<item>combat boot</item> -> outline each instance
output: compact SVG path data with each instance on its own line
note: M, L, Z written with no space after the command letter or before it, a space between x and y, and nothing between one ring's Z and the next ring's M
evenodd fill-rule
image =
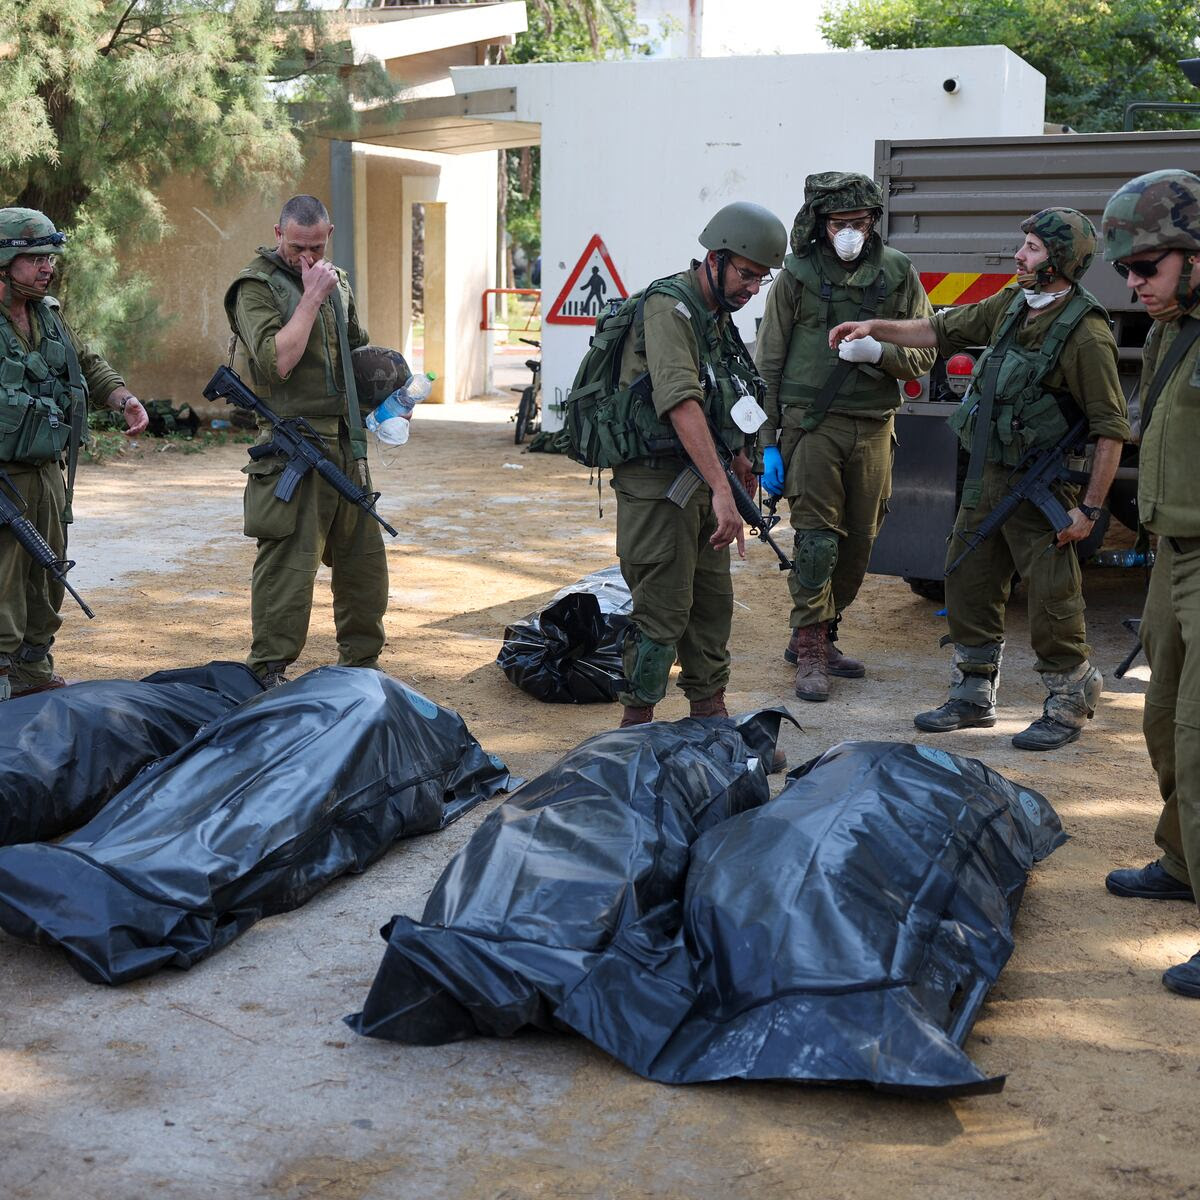
M826 622L819 622L812 625L800 627L796 632L797 658L794 691L798 698L811 702L823 702L829 698L829 681L827 667L828 640Z
M1012 743L1016 748L1035 751L1053 750L1078 740L1086 721L1091 719L1103 688L1103 676L1087 660L1065 673L1042 673L1049 694L1044 704L1043 714L1026 729L1013 736Z
M654 706L634 706L624 705L623 712L618 728L624 728L652 722L654 718Z
M53 673L50 679L39 683L25 684L10 681L11 698L13 699L68 687L64 678Z
M1003 643L980 647L954 646L948 700L937 708L917 714L914 718L914 725L923 731L938 733L973 727L990 728L996 723L995 703L998 690L999 669L1002 659ZM991 675L962 671L963 664L995 670Z
M841 619L840 615L828 624L828 644L826 649L828 674L836 677L857 679L865 677L865 665L861 662L844 655L837 646L838 638L838 629Z
M285 662L269 662L264 665L264 670L259 677L266 691L281 686L287 682L286 669L289 664Z
M690 717L699 719L712 718L728 718L729 714L724 699L726 689L721 689L711 697L701 700L690 700ZM786 769L787 763L786 753L776 745L768 774L778 773Z

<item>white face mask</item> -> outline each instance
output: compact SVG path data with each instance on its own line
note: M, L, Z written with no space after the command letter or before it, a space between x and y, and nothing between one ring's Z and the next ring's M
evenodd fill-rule
M1060 298L1063 293L1047 292L1041 292L1023 288L1022 290L1025 301L1029 308L1036 310L1043 308Z
M833 244L838 257L844 261L851 261L857 258L861 252L865 243L865 236L862 232L849 228L844 228L833 237Z
M743 394L739 400L731 407L730 414L736 426L747 434L754 434L768 419L768 415L750 394Z

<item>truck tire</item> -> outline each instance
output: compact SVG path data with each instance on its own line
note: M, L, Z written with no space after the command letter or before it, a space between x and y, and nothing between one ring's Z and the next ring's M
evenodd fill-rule
M922 598L941 604L945 599L945 587L944 580L923 579L911 577L904 577L904 582L908 584L913 593Z

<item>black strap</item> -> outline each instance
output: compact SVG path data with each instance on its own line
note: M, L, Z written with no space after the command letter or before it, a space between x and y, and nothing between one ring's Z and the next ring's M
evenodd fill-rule
M1182 318L1180 324L1181 328L1165 357L1156 371L1146 396L1142 400L1142 409L1140 438L1144 442L1147 429L1159 395L1170 377L1190 348L1200 336L1200 320L1189 316Z
M863 365L845 360L839 359L816 397L808 407L800 424L804 432L810 432L820 425L849 375ZM887 293L887 283L884 271L880 269L873 294L870 289L864 289L863 301L854 321L861 322L874 316ZM829 300L832 288L827 279L822 276L822 322L829 328Z
M68 445L66 491L66 501L64 511L64 523L70 525L73 520L73 495L79 451L83 441L87 414L87 390L84 384L79 361L72 342L63 322L56 311L50 309L48 315L52 321L65 350L68 381L72 394L72 405L70 415L70 435Z

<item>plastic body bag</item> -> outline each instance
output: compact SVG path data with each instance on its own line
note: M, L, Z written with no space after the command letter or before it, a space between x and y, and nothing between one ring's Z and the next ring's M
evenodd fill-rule
M477 968L464 981L453 973L471 961L454 957L480 932L493 938L500 964L543 996L552 1024L577 1031L644 1077L673 1084L739 1078L867 1084L886 1091L935 1096L997 1091L1005 1079L979 1070L961 1049L982 1002L1012 951L1012 924L1031 866L1066 840L1055 812L1041 795L1015 786L980 763L921 745L844 742L794 773L778 798L714 824L691 847L685 873L651 909L627 908L612 924L607 946L579 948L573 972L555 970L552 989L505 945L511 910L521 902L539 907L543 929L524 921L521 934L544 944L543 974L573 947L576 919L564 926L555 907L537 902L545 871L536 841L528 845L519 894L501 899L487 870L453 878L454 863L431 900L432 914L451 917L449 928L396 922L373 997L387 968L403 987L392 999L391 1037L406 1033L407 999L448 986L469 997L455 1035L494 1030ZM480 894L451 908L432 903L457 878ZM587 867L590 851L581 837L575 863L553 858L554 877L569 878Z
M211 662L207 666L154 673L139 682L123 680L90 681L5 702L0 713L0 845L53 839L85 823L145 765L168 755L191 740L202 726L264 689L254 673L238 662Z
M399 682L371 669L327 667L253 699L209 725L187 747L145 771L84 828L58 845L37 844L0 849L0 926L17 937L62 946L76 970L93 982L121 983L167 966L188 967L231 941L264 916L297 908L340 874L361 871L400 837L440 829L508 784L505 766L482 750L456 712L444 709Z
M554 703L603 703L615 701L624 674L621 653L632 602L628 586L615 566L593 574L559 592L546 608L505 629L503 645L496 661L511 682L539 700Z
M555 1010L621 932L681 894L692 844L703 830L720 824L733 814L766 802L769 793L764 766L770 762L783 710L766 710L741 719L664 721L602 733L581 744L492 813L448 866L428 900L421 923L397 916L383 932L390 944L362 1012L346 1020L359 1033L417 1043L438 1043L483 1033L510 1034L525 1026L556 1028Z

